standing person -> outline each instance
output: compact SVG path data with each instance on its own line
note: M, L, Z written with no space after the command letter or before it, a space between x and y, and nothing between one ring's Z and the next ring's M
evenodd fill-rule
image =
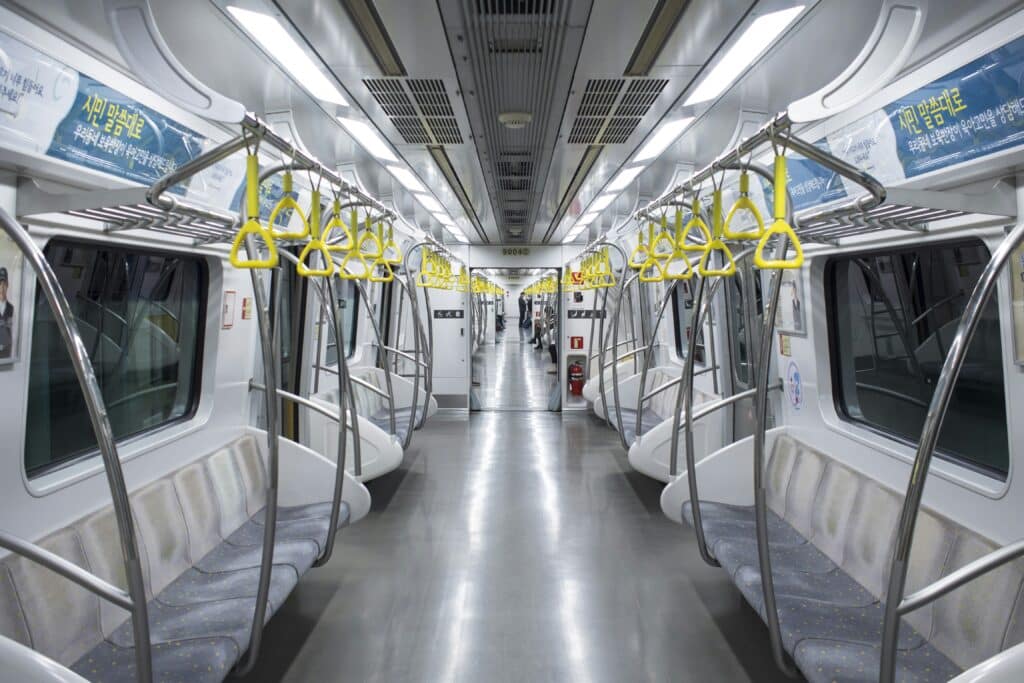
M520 327L524 327L524 322L527 318L527 301L525 295L521 292L518 299L519 313Z
M13 333L14 305L7 300L8 290L8 272L6 268L0 266L0 358L6 359L11 358L13 351L14 331Z

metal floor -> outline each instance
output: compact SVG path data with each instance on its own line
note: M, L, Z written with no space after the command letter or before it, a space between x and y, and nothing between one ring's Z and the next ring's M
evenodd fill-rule
M786 680L771 661L766 629L720 570L701 564L690 530L666 520L657 503L661 484L631 471L611 431L592 416L535 412L486 412L472 415L439 413L416 436L400 470L369 483L374 505L368 517L341 533L334 557L326 567L310 572L268 626L257 671L242 681L467 681L493 683L518 681L717 682Z
M546 347L538 350L531 344L531 332L518 326L519 317L508 318L508 325L505 332L497 334L497 343L480 346L473 358L473 374L474 388L482 410L546 410L552 389L557 381L556 367Z

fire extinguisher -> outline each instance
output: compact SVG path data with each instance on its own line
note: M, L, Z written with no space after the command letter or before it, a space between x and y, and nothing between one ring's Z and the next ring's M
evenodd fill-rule
M582 363L575 361L568 366L568 382L570 393L577 396L582 395L584 384L584 369Z

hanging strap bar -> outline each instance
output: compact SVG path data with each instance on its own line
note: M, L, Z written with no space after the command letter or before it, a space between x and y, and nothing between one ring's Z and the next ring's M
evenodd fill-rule
M0 208L0 227L12 240L34 272L38 283L46 298L68 353L88 411L91 426L95 435L111 495L125 568L125 574L130 602L129 609L132 621L137 679L141 683L152 683L152 666L147 603L142 568L130 503L112 428L91 360L75 321L73 312L55 274L41 251L25 230L4 210Z
M914 533L928 472L955 386L984 309L996 287L1002 269L1024 238L1024 222L1016 226L999 245L986 265L966 305L937 381L925 419L910 475L892 552L885 611L879 679L881 683L892 683L895 678L899 618L906 582Z

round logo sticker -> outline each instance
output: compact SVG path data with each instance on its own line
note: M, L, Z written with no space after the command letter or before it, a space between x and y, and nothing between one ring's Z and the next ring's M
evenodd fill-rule
M799 410L803 404L802 381L799 369L795 361L790 361L787 368L785 389L790 402L794 409Z

